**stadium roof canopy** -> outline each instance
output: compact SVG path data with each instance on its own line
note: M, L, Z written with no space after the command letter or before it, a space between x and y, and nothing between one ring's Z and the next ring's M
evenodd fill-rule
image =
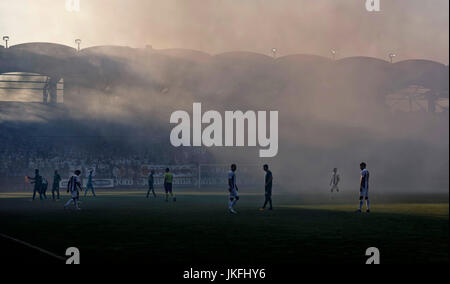
M320 82L325 73L327 78L347 80L350 84L355 81L362 87L366 86L372 88L379 85L385 90L394 90L403 88L410 85L419 85L427 88L442 97L448 97L449 82L448 84L449 67L437 62L426 60L409 60L397 62L392 64L385 60L369 57L351 57L334 60L316 55L300 54L288 55L275 58L260 53L240 51L222 53L213 56L200 51L185 49L170 49L156 50L152 48L139 49L122 46L96 46L83 49L79 52L74 48L62 44L34 42L15 45L7 49L0 47L0 73L13 72L28 72L51 75L59 77L69 76L89 77L88 81L98 80L106 77L109 81L119 77L126 81L133 77L137 71L148 77L146 71L149 67L152 71L151 75L161 75L154 72L167 72L175 75L159 77L176 78L190 77L193 70L204 70L198 74L210 73L219 74L225 69L216 68L216 64L227 67L225 72L233 72L237 66L237 71L246 70L248 77L263 80L276 74L278 79L289 73L291 77L302 76L310 78L304 84ZM132 62L133 68L126 68L124 63ZM194 63L181 68L187 60ZM309 72L311 69L318 72Z

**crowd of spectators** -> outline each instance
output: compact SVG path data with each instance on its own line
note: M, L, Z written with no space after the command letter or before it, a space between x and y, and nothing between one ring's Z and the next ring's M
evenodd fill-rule
M146 165L177 165L201 163L207 161L207 152L196 150L192 148L176 148L164 146L160 144L145 146L130 147L130 145L119 141L105 142L105 138L80 141L70 141L70 138L56 139L49 137L27 137L13 140L2 139L0 151L0 177L18 177L31 176L35 169L39 169L42 175L49 178L53 176L54 170L58 170L62 177L66 178L77 169L82 170L82 176L86 176L90 168L94 169L96 178L122 178L135 179L143 176L142 167Z

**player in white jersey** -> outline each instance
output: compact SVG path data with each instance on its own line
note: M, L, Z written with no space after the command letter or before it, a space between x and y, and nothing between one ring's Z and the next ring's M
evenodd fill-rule
M231 164L231 169L228 173L229 196L229 211L234 214L238 213L234 210L234 206L239 199L238 192L238 188L236 184L236 176L235 172L237 168L235 164Z
M335 168L334 167L332 174L330 182L331 193L333 193L334 190L336 190L336 192L339 192L339 188L338 185L340 181L340 176L337 171L339 169Z
M71 203L73 201L75 206L77 210L80 210L79 205L79 190L81 190L82 192L81 180L79 176L82 173L78 170L76 170L72 176L70 178L68 182L67 188L67 192L71 192L71 199L67 200L69 201L64 205L64 209L66 209Z
M362 162L360 165L361 172L360 181L360 199L359 208L356 212L361 212L364 201L364 199L366 200L366 204L367 208L366 212L370 213L370 205L368 192L369 190L369 172L366 168L366 163Z

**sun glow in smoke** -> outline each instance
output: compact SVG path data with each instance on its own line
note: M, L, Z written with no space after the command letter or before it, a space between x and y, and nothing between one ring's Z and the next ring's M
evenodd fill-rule
M386 58L388 53L394 51L398 54L397 60L412 58L425 58L448 64L448 51L449 43L448 16L449 2L445 0L434 0L432 5L423 0L408 0L384 1L381 13L366 12L364 0L282 0L278 1L254 0L223 1L219 0L166 0L162 1L120 0L98 0L80 1L80 12L67 12L66 7L66 0L42 0L38 1L18 0L2 0L0 4L0 26L2 33L8 34L11 38L10 44L39 41L61 43L75 47L74 38L83 38L83 48L98 45L123 45L141 48L150 43L155 49L168 48L187 48L213 53L218 53L235 50L246 50L271 55L271 49L276 47L278 52L277 56L296 53L307 53L328 56L330 48L335 48L340 51L339 57L358 55Z

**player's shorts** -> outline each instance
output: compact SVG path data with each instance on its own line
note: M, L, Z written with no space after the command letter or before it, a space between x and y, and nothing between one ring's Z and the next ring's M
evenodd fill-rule
M230 192L229 198L230 196L230 198L234 198L238 197L238 192L234 187Z
M93 183L88 183L87 182L86 189L93 189Z
M368 188L361 188L360 191L360 197L364 197L366 198L370 197L368 195Z
M330 187L331 191L332 193L334 190L339 191L339 189L338 185L333 185Z
M168 193L170 192L171 194L172 190L172 183L167 183L163 186L165 187L165 192Z
M78 190L74 190L76 191L72 191L71 194L72 198L78 198L79 194Z

